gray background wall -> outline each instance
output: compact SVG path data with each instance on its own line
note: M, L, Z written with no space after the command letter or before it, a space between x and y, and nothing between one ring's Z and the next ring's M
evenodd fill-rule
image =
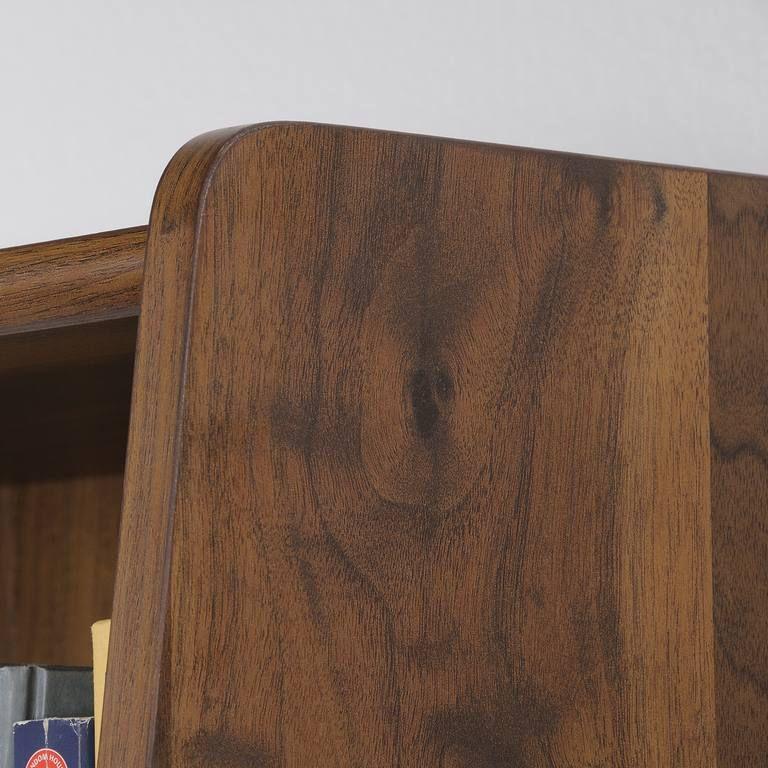
M654 161L768 174L768 2L764 0L641 0L534 0L502 2L438 0L374 2L363 0L272 0L263 3L240 0L124 0L0 1L0 168L0 247L145 223L156 183L169 157L188 138L213 128L272 119L296 119L359 125Z

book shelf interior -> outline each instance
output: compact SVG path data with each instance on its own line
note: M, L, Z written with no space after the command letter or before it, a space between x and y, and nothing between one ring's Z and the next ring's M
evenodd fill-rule
M91 665L90 624L111 615L137 320L133 318L0 337L0 423L7 439L0 441L0 621L0 662Z

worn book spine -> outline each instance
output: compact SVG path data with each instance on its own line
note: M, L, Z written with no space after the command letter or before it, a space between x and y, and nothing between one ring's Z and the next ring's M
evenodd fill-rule
M28 665L0 666L0 768L13 768L13 750L12 729L15 722L54 717L89 717L93 715L92 671L87 668L47 667Z
M86 718L50 718L16 723L13 728L14 756L14 768L94 768L94 736L93 717Z

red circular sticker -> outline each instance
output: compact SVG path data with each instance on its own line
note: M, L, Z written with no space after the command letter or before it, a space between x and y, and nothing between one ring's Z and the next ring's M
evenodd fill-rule
M33 753L27 762L26 768L67 768L67 764L63 757L55 750L48 748L42 748Z

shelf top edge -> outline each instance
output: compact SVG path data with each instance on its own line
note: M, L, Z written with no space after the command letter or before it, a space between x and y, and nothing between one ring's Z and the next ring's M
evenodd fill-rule
M0 249L0 336L64 326L90 323L138 314L139 310L147 227L135 227L127 229Z

